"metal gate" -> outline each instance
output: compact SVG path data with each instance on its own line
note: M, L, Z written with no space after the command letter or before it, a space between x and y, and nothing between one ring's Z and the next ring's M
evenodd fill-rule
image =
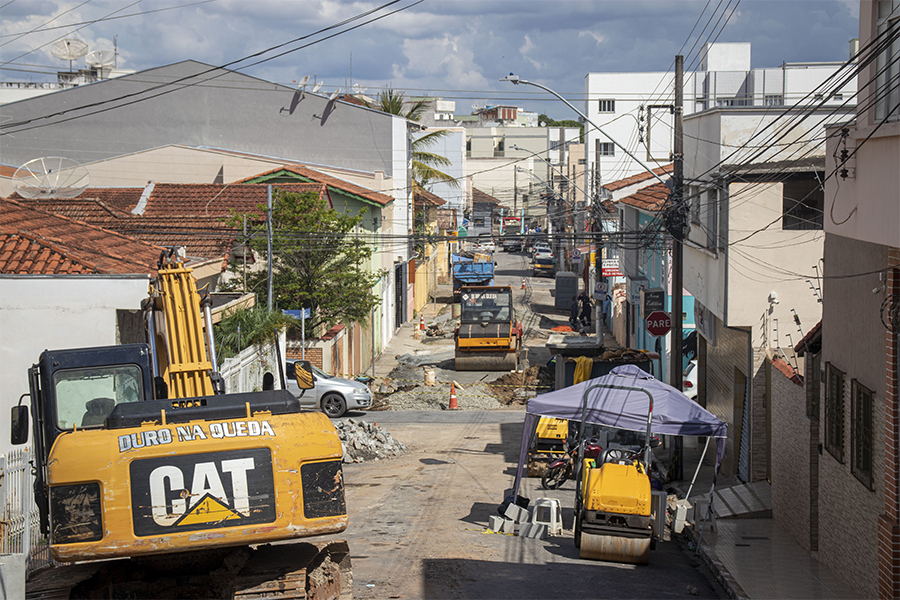
M26 555L27 574L51 565L47 539L40 534L39 513L34 501L33 482L30 448L13 449L5 456L0 455L0 533L0 553Z

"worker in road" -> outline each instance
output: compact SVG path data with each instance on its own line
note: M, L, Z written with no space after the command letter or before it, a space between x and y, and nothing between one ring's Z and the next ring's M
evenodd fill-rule
M586 292L582 291L578 299L581 305L580 319L583 326L589 329L591 321L591 302L590 298Z

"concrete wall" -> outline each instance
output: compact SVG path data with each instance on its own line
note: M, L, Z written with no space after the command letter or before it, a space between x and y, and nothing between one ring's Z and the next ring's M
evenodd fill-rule
M810 552L810 510L811 498L810 481L811 473L810 462L807 458L810 452L810 420L806 415L806 388L789 378L775 366L770 358L765 364L766 377L769 383L769 400L771 407L771 486L773 519L783 528L806 550Z
M706 409L728 424L728 438L726 456L722 466L723 476L731 476L737 473L737 462L738 436L741 432L741 412L734 402L735 378L735 368L749 378L754 374L748 373L749 332L728 328L716 317L715 328L716 346L707 345L706 366Z
M877 563L878 516L883 510L885 476L882 455L885 444L885 429L879 425L885 412L885 330L881 321L881 306L885 293L872 294L879 283L877 274L859 277L840 277L865 270L865 265L887 265L888 259L887 247L829 234L825 243L826 278L822 289L826 299L823 316L822 363L828 362L845 373L843 428L844 433L843 462L839 462L830 452L824 450L820 463L819 507L822 515L840 516L840 526L823 525L819 532L819 560L865 597L877 597L877 578L872 575ZM851 421L851 382L854 378L874 392L874 490L870 490L851 473L850 445ZM824 442L824 399L820 416L820 438ZM862 339L865 343L851 343Z
M466 128L445 128L448 134L424 150L444 157L451 161L451 165L438 168L443 172L456 178L459 182L458 186L437 182L427 186L428 190L447 202L442 208L455 210L460 221L464 213L466 202L466 190L463 183L466 175ZM430 133L432 129L430 128L421 133L422 135Z
M146 298L149 285L149 276L117 276L113 275L27 276L0 275L0 382L0 453L9 449L9 409L17 404L20 396L29 391L27 369L37 362L41 352L47 349L61 349L113 345L118 343L116 310L139 310L141 301Z

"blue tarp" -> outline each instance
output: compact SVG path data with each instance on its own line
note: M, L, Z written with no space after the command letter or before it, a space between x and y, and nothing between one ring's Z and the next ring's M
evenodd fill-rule
M727 433L727 425L677 389L656 379L635 365L622 365L611 370L609 374L530 399L527 408L518 468L514 485L514 494L517 493L531 436L538 419L542 416L581 421L584 410L585 422L641 432L646 432L651 397L653 404L651 430L657 434L712 437L717 439L716 473L724 457ZM614 389L605 386L632 388L628 390Z

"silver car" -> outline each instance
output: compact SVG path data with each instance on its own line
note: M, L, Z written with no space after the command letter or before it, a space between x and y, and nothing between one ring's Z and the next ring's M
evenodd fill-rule
M370 408L373 400L371 392L367 386L363 383L332 376L311 365L311 369L313 373L313 388L304 390L299 387L296 377L295 364L300 360L288 359L286 366L286 376L288 383L288 390L300 400L301 406L309 408L319 408L331 418L338 418L342 416L349 410Z

